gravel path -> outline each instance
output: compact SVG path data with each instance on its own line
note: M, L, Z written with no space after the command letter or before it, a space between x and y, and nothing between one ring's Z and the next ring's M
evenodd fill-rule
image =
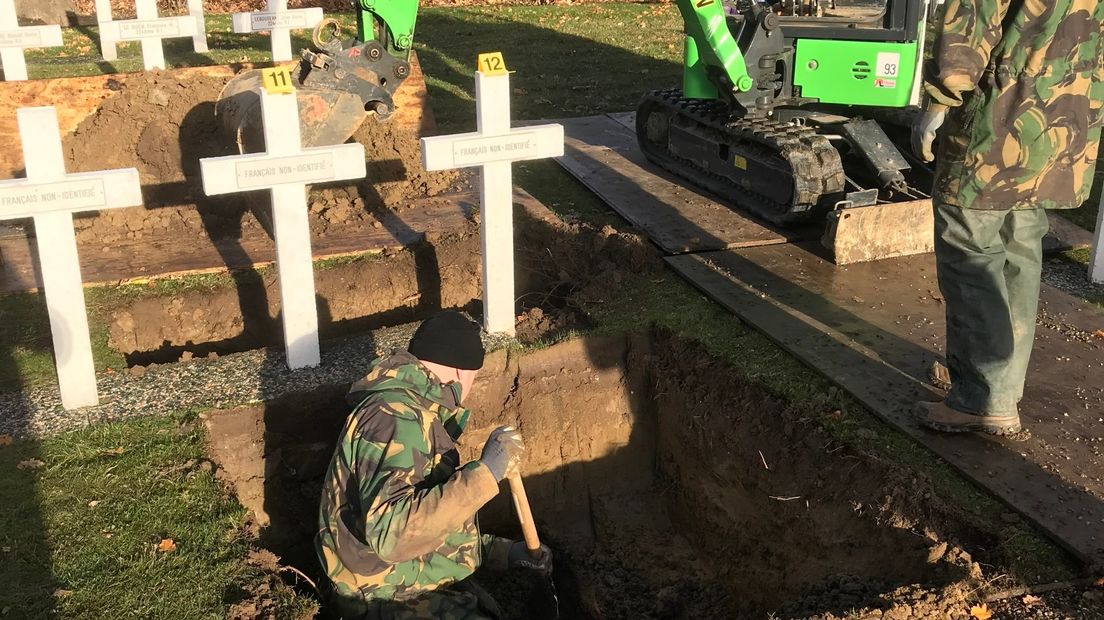
M283 351L278 349L262 349L219 357L151 367L139 376L129 372L99 373L98 378L100 405L73 411L63 410L56 386L36 388L17 393L0 394L0 434L21 437L50 435L81 428L90 424L150 415L159 415L192 409L228 407L244 403L268 400L292 393L299 393L323 386L349 383L360 378L372 359L397 347L404 347L418 324L409 324L338 340L323 342L322 361L320 367L291 371L286 366ZM488 349L500 348L509 342L508 337L484 337Z

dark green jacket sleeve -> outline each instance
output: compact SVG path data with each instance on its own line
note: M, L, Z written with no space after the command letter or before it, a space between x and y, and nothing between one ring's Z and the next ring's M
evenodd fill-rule
M1012 0L948 0L944 6L944 14L939 24L931 59L926 62L924 68L925 91L934 103L955 108L963 103L963 95L977 88L994 49L1001 41L1003 34L1002 25Z

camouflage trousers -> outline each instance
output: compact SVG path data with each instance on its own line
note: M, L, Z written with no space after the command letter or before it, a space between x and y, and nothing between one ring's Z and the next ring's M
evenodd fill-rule
M945 300L947 331L947 358L952 384L946 400L946 405L963 412L981 415L1015 414L1022 396L1035 333L1042 263L1042 239L1050 226L1044 209L1028 209L1003 211L964 209L943 203L937 199L935 203L935 244L939 285Z
M470 578L433 591L410 601L367 601L361 598L354 599L337 595L331 591L328 595L330 616L344 620L500 620L502 616L497 604L491 596Z

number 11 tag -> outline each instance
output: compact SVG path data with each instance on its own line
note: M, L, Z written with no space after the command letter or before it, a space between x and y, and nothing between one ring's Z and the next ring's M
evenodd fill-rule
M262 85L266 92L270 94L289 94L294 92L294 85L292 79L291 71L286 67L275 67L268 69L262 70Z
M501 52L479 54L477 62L477 70L481 73L487 76L506 75L508 72Z

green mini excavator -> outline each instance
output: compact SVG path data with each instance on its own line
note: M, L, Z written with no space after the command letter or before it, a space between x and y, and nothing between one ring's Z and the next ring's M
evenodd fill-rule
M393 96L398 87L410 74L410 59L418 10L418 0L355 0L358 18L355 36L342 38L338 21L326 19L314 28L311 48L302 50L299 65L293 75L298 96L303 144L307 146L344 143L371 114L383 121L395 111ZM260 70L251 70L238 75L227 84L215 109L224 126L236 137L239 146L245 153L263 149L259 103Z
M920 68L930 0L787 0L766 6L761 0L744 0L729 5L726 0L676 0L686 26L683 88L646 93L637 112L636 131L641 148L650 160L697 185L779 225L807 221L841 205L859 206L925 197L913 184L915 161L905 148L897 148L887 131L900 139L909 117L907 110L919 101Z

